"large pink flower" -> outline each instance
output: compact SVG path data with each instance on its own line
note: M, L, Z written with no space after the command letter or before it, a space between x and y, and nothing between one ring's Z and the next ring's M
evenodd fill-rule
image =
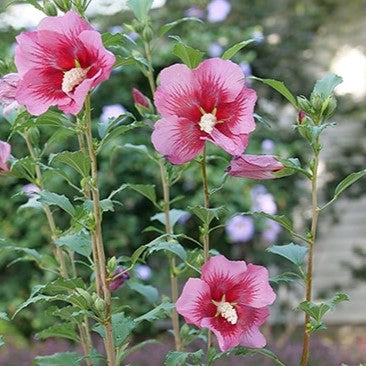
M231 261L220 255L209 259L202 268L201 279L190 278L185 285L182 293L176 304L177 312L185 318L186 322L201 327L205 327L213 331L218 340L220 349L224 351L238 345L254 348L261 348L265 346L266 341L259 328L270 314L266 306L272 304L275 299L275 295L269 284L267 268L260 266L247 264L243 261Z
M263 180L264 179L272 179L277 177L274 174L274 173L284 168L284 165L277 160L274 156L270 155L255 155L243 154L245 155L234 157L232 160L229 167L227 169L228 174L235 177L241 177L246 178Z
M0 173L3 171L9 171L9 169L7 161L9 160L11 152L11 148L10 144L7 143L0 140Z
M209 141L221 147L232 155L241 155L248 143L248 134L255 129L253 111L256 99L255 91L246 87L244 83L244 74L239 66L230 61L217 58L213 58L204 61L196 68L192 70L182 64L176 64L164 69L160 75L160 85L157 89L154 98L157 109L162 117L156 124L152 136L152 141L156 150L167 158L172 164L181 164L191 160L203 150L205 141Z
M8 115L13 110L19 106L15 98L19 81L19 75L15 73L9 73L0 78L0 102L3 106L3 112L4 116Z
M17 45L15 51L15 61L21 80L19 84L16 97L18 102L26 107L31 114L38 115L42 114L51 106L57 105L61 110L67 113L76 114L81 110L85 99L90 89L109 78L115 59L114 55L104 48L100 34L95 30L75 12L71 11L62 16L47 17L40 22L36 32L23 32L17 38Z

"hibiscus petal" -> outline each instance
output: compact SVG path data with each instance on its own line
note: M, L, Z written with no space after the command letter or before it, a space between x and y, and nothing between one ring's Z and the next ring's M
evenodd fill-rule
M181 295L176 303L176 309L178 313L182 315L185 319L187 323L193 324L197 326L200 326L202 319L207 317L214 316L216 311L216 307L211 301L210 287L203 281L199 279L195 278L190 278L186 283L184 287Z
M25 74L19 83L16 96L16 100L22 105L26 106L28 112L34 115L39 115L47 111L50 106L69 103L70 99L66 94L62 92L61 87L63 75L62 72L51 68L46 68L42 70L34 69Z
M174 164L182 164L191 160L199 154L203 150L204 142L200 137L201 133L197 124L187 119L176 116L169 116L171 117L164 118L156 122L154 128L152 135L152 142L155 148L161 155L166 156L169 161Z
M11 149L11 145L6 142L0 141L0 171L8 171L9 169L7 162L10 157Z
M244 75L240 67L231 61L218 58L211 58L202 62L196 69L192 70L194 76L199 82L202 92L202 102L209 102L210 106L201 105L207 113L211 112L210 108L217 106L221 103L226 103L235 101L241 91L242 91L244 83ZM206 111L205 107L208 108Z
M198 97L200 93L200 87L191 70L186 66L182 64L176 64L162 70L160 74L160 85L157 89L154 96L154 101L158 111L162 117L167 117L173 115L190 119L199 122L201 115L200 109L199 111Z
M226 259L224 256L220 255L218 256L212 257L203 265L201 279L207 283L211 289L212 299L216 301L222 301L222 296L228 292L228 290L237 284L237 278L241 278L247 269L246 263L243 261L233 261Z
M245 347L256 348L263 348L266 344L265 338L259 329L259 326L263 324L269 315L269 310L265 307L257 309L248 307L237 307L238 314L239 320L237 324L242 330L240 341L240 345Z
M90 24L80 17L77 13L72 11L69 11L62 16L57 16L47 17L41 20L41 21L37 28L40 31L46 30L51 31L57 32L66 36L71 39L75 37L80 33L85 30L93 30Z
M240 156L235 157L231 162L227 170L229 175L239 177L254 179L272 179L276 177L272 173L280 170L284 168L284 165L277 160L274 156L270 155L253 155L245 154Z
M203 319L200 326L210 329L214 333L217 338L219 345L220 350L224 352L227 350L240 344L241 339L243 334L243 329L237 324L233 325L226 320L220 316L216 317Z
M249 306L255 308L260 308L272 304L276 297L274 292L269 283L269 276L268 271L265 267L251 264L247 264L247 269L240 279L238 277L236 286L230 289L227 301L234 301L243 306Z
M224 131L229 131L233 134L248 134L256 128L255 121L253 116L254 108L257 96L255 91L244 86L235 101L228 103L223 103L217 106L217 120L224 122L220 124L216 127L225 134L229 133Z
M210 135L202 137L204 139L210 141L215 144L222 148L230 154L234 156L241 155L247 146L248 144L249 136L245 134L239 135L234 134L230 133L226 135L219 130L220 129L215 127Z

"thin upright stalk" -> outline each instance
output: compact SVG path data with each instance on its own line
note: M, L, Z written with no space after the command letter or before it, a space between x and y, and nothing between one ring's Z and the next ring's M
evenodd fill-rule
M146 58L148 61L150 67L148 71L147 72L147 76L152 94L153 96L155 92L155 83L154 79L152 61L152 57L151 53L150 44L147 42L145 42L144 45Z
M92 234L97 253L97 263L95 263L95 267L99 270L100 279L103 297L105 304L105 317L103 327L104 325L105 335L104 341L108 362L108 366L116 366L116 355L112 331L111 316L111 295L109 289L107 278L105 254L102 233L102 228L101 224L102 220L100 202L100 197L98 183L98 169L96 151L94 147L92 132L91 117L90 96L88 96L85 101L85 112L86 116L85 123L85 134L88 153L91 160L91 182L90 187L93 204L94 228L93 226Z
M170 221L170 191L168 182L166 176L166 170L164 164L162 160L159 161L161 179L163 190L164 205L165 225L166 234L168 234L168 239L169 240L169 235L173 234ZM169 257L170 273L171 293L173 304L178 300L178 280L175 271L176 264L176 260L173 255ZM175 308L172 309L171 315L175 345L176 350L179 351L183 350L182 343L180 335L180 331L179 320L178 314Z
M313 249L316 237L317 227L319 212L318 204L317 187L318 172L319 160L319 153L316 151L314 159L312 179L312 219L310 237L308 241L308 245L309 247L307 264L306 285L306 301L311 301L312 297L312 283L313 261ZM301 366L307 366L308 364L310 341L310 315L306 313L305 315L304 328L303 353L302 352Z

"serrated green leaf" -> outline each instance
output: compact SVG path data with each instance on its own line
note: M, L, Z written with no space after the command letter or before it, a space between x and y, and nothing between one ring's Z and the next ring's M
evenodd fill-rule
M195 352L188 352L170 351L167 355L164 365L167 366L176 366L189 365L188 361L197 363L196 362L200 361L203 355L204 355L204 351L201 349ZM192 359L192 361L189 360Z
M50 296L42 295L39 295L31 297L17 307L16 311L12 317L12 319L14 319L18 313L30 305L41 301L49 301L53 298Z
M124 40L122 35L121 33L117 33L113 34L107 32L102 34L102 40L104 47L108 48L109 47L118 47L123 45L124 44Z
M254 41L253 39L249 39L249 40L242 41L238 43L237 43L224 52L224 54L220 57L225 60L229 60L239 51Z
M16 246L9 245L5 246L0 245L0 246L2 253L6 253L4 252L11 253L18 252L23 253L24 256L26 260L33 260L37 262L39 262L43 259L41 255L37 250L29 248L25 248Z
M66 196L57 194L52 192L44 191L43 191L39 194L38 201L45 204L49 206L55 205L61 208L73 217L75 214L75 209L74 207Z
M293 243L290 243L286 245L274 245L268 248L267 249L268 252L281 256L287 259L293 263L297 266L300 266L304 263L305 257L308 251L308 247L298 245Z
M152 151L148 149L146 145L135 145L127 143L121 147L124 149L135 151L142 153L150 159L157 163L158 163L158 159L155 158Z
M97 151L98 152L109 142L116 137L129 131L139 127L145 126L141 123L131 123L127 125L120 125L116 127L115 127L106 133L106 134L102 139L100 143L99 147Z
M177 242L172 240L168 241L166 241L166 235L159 237L151 242L145 246L148 250L148 254L150 255L151 253L163 250L170 252L176 255L184 261L188 260L187 259L187 254L183 246Z
M42 287L42 293L49 295L67 294L77 288L85 288L85 286L84 281L80 278L74 278L70 279L64 278L59 278L54 281L47 284Z
M195 206L193 207L188 207L189 210L195 215L205 224L208 226L212 221L214 218L219 219L220 215L225 213L226 211L225 207L221 206L216 208L206 208L202 206Z
M130 280L131 281L126 282L126 286L132 290L137 292L145 297L148 301L153 303L157 302L159 298L159 294L157 289L154 287L150 285L146 285L138 282Z
M66 323L62 323L64 324L59 324L53 325L48 328L41 331L36 334L36 338L40 340L42 340L53 337L70 339L78 343L79 339L79 338L75 330L75 326L74 324Z
M186 211L177 209L172 209L169 211L170 223L171 227L174 227L177 222L178 222L180 218L188 214L188 215L190 214ZM160 222L164 225L165 225L166 221L165 213L160 213L156 214L150 218L151 221L156 220Z
M139 323L143 321L147 321L151 322L160 319L167 317L171 311L174 307L173 303L168 302L164 302L159 305L150 311L135 319L135 323Z
M246 215L250 215L254 217L260 217L270 219L277 222L278 223L284 228L291 233L293 233L293 225L290 219L287 217L283 215L271 215L264 212L255 212L247 211L249 212L244 212L241 214Z
M335 87L343 82L342 78L335 74L327 74L321 79L317 81L312 92L312 95L318 95L322 98L326 98L330 97L333 93Z
M79 361L81 356L74 352L62 352L49 356L37 356L35 359L35 364L38 366L69 366L74 365L72 366L80 365Z
M88 177L90 172L91 162L89 157L80 151L70 152L72 151L64 151L57 154L51 154L49 160L49 164L57 163L61 163L66 165L72 168L76 171L80 173L84 177Z
M156 204L156 198L155 185L151 185L133 184L125 184L121 187L125 188L129 188L141 194L147 198L152 202L155 204Z
M71 250L83 256L89 257L92 251L91 246L91 239L90 234L85 230L81 230L80 232L59 237L55 241L56 244L60 246L65 246Z
M174 27L180 24L185 22L192 21L200 23L204 23L201 19L194 17L184 17L170 23L168 23L164 25L159 29L159 33L158 34L160 38Z
M134 14L137 19L141 21L145 19L148 15L148 13L152 5L153 1L154 0L127 0L127 5L131 11L133 11Z
M11 174L19 178L24 178L30 182L34 182L36 178L36 164L32 158L30 157L26 157L24 158L18 159L13 162L11 166Z
M252 76L251 78L255 80L259 81L271 87L277 91L281 94L296 108L297 108L297 101L295 97L294 96L285 85L284 83L273 79L263 79L256 77Z
M299 279L300 277L297 273L291 272L286 272L269 278L270 283L279 284L282 282L288 282L286 283L292 282Z
M146 249L147 249L146 246L140 246L140 247L136 249L132 255L130 261L131 259L131 264L134 265L138 260Z
M183 62L185 64L190 68L193 69L199 65L205 53L199 50L195 49L180 42L180 43L175 44L173 48L173 54L180 58Z

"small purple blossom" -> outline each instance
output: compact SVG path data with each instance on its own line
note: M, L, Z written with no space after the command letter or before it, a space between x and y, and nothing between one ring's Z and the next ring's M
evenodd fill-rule
M243 242L249 241L253 237L255 229L254 224L252 218L247 216L237 215L228 220L226 224L225 230L231 241L238 243Z
M35 185L30 183L23 186L22 190L25 195L29 198L34 198L38 197L40 192L41 192L40 188Z
M117 25L110 27L108 30L109 33L114 34L122 33L123 31L123 30L122 26L118 25Z
M120 267L115 271L113 275L112 280L109 284L109 288L110 292L114 292L124 284L124 282L130 279L130 275L129 273L124 267Z
M181 216L180 217L177 222L182 225L183 225L190 219L191 215L191 214L187 212Z
M273 195L267 191L267 190L264 186L260 185L256 185L251 189L252 205L251 210L257 212L261 212L261 211L271 215L276 214L277 210L277 208Z
M207 6L208 15L207 16L207 20L212 23L224 21L227 17L231 10L231 5L229 1L225 0L212 0Z
M10 114L14 110L20 107L18 103L15 98L20 77L17 73L10 73L0 78L0 102L3 106L3 115L6 116Z
M280 224L272 220L267 220L267 226L265 230L263 231L261 236L263 241L264 241L269 244L272 244L276 241L278 236L282 229Z
M204 19L205 18L205 14L203 10L197 7L195 7L193 6L186 10L184 14L185 14L186 17L195 17L200 19Z
M246 62L240 62L239 65L243 72L245 77L245 83L248 87L249 86L252 84L252 80L248 78L251 76L252 76L252 69L250 64Z
M275 145L274 141L269 139L264 139L261 145L261 149L263 154L273 154L275 150Z
M152 276L152 272L151 268L147 265L141 264L137 264L134 269L136 277L140 279L145 281L149 280Z
M209 56L213 57L217 57L221 56L223 49L218 43L213 43L209 45L208 52Z
M258 30L254 31L251 35L251 38L255 40L253 41L258 44L263 43L264 39L264 36L262 32Z
M107 105L103 107L102 113L100 117L101 122L103 123L107 123L110 118L116 118L120 116L122 114L126 113L126 109L120 104L114 104L112 105Z

